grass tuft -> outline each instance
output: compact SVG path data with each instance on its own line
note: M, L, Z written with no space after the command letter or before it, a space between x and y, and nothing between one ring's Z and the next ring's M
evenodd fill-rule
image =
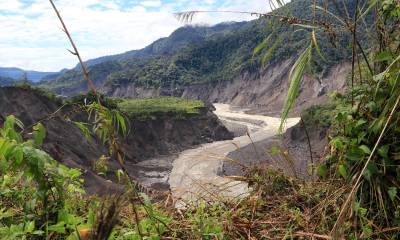
M181 98L171 97L161 97L159 98L131 99L117 99L117 104L119 109L124 112L131 117L142 119L153 118L158 116L162 114L166 114L170 113L179 118L184 118L197 115L200 109L206 107L202 101L194 100L190 100Z

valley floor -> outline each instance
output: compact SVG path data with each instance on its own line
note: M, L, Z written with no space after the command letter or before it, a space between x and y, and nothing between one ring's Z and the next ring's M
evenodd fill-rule
M148 160L131 167L131 169L137 168L139 178L148 186L159 187L163 188L169 185L172 191L173 197L185 201L202 198L208 198L212 195L221 195L227 197L236 197L244 195L248 192L248 187L246 183L219 176L223 169L223 165L229 154L237 150L272 137L277 134L280 122L279 118L271 117L260 115L251 115L245 113L246 109L239 109L226 104L214 104L216 109L214 112L227 127L229 130L234 132L236 137L232 140L220 141L201 145L193 149L186 150L175 156L171 156ZM299 122L299 118L292 118L288 120L286 127L291 127ZM254 151L266 151L266 149L258 149Z

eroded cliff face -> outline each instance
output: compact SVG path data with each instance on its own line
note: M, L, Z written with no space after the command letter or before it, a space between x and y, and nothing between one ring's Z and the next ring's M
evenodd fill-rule
M284 103L289 84L288 77L290 71L293 65L294 59L290 59L278 64L267 68L256 73L245 73L230 81L223 81L205 84L200 84L187 86L175 89L166 88L152 89L148 89L132 84L112 88L104 86L103 91L108 95L122 97L129 97L136 98L151 97L163 95L171 95L188 98L199 99L210 102L228 103L233 105L251 108L250 112L261 114L275 115L279 115ZM349 63L343 63L332 67L328 73L325 73L323 77L307 75L303 79L297 104L293 112L295 114L302 109L306 108L317 103L325 103L328 99L327 94L335 90L342 91L346 83L346 77L351 67Z
M57 112L62 104L41 95L30 89L9 87L0 89L0 126L5 117L12 114L19 118L27 127L42 119L46 128L47 136L43 145L43 149L60 162L70 167L82 169L84 176L86 189L90 193L104 193L121 190L120 186L111 182L92 171L93 162L97 160L103 155L107 155L107 149L96 136L92 135L86 138L80 129L69 120L87 121L87 116L84 112L74 111L70 115L72 108L68 106ZM121 139L123 149L126 155L124 161L132 166L132 175L136 173L134 165L149 158L176 153L199 144L214 141L230 139L234 136L224 127L212 112L210 107L201 108L199 115L184 119L169 115L161 115L154 119L144 120L130 120L130 134L126 137ZM110 162L113 171L117 166L111 158ZM111 179L116 175L110 172Z
M239 149L228 154L228 158L233 160L224 162L223 171L219 174L229 176L244 175L254 167L259 168L273 168L281 170L290 176L294 176L303 179L311 179L311 165L317 166L323 162L328 142L329 126L316 125L308 122L300 122L289 129L280 136L274 136ZM271 149L276 146L280 151L275 154L271 154ZM307 141L309 136L310 144ZM237 162L242 163L237 165ZM313 173L316 174L316 169Z

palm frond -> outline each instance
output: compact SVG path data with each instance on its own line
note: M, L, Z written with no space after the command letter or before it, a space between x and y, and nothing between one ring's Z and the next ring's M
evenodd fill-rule
M187 24L191 23L193 19L193 17L199 12L197 11L189 11L187 12L179 12L174 14L175 18L180 22Z

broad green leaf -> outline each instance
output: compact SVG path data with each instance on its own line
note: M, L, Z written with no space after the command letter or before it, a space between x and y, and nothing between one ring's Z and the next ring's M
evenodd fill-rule
M32 221L28 223L25 228L25 232L28 233L32 233L35 229L35 223L36 222Z
M351 161L359 161L363 159L364 159L365 155L366 155L363 149L355 147L353 148L348 150L346 154L345 155L346 159L350 160Z
M336 149L341 150L343 149L344 144L341 138L339 137L335 137L337 138L333 138L330 143L330 144L336 148Z
M356 213L360 216L365 216L367 214L368 210L365 208L361 207L361 206L360 202L355 202L353 208Z
M380 53L375 57L375 62L377 62L388 61L393 60L393 56L391 52L389 51L384 51Z
M63 222L58 222L57 224L49 226L48 229L51 232L62 233L63 235L66 231L65 227L65 223Z
M16 146L18 147L15 147L13 152L14 160L14 166L18 167L22 162L24 157L23 150L20 146Z
M326 165L325 164L318 167L318 173L320 177L325 178L327 175L328 169Z
M345 165L341 164L341 166L340 164L338 168L338 172L343 178L347 178L347 169Z
M361 145L359 148L366 154L371 154L371 151L369 147L365 145Z
M6 210L6 208L2 208L4 209L0 209L0 220L7 218L12 217L16 214L14 213L10 210Z
M381 147L380 147L377 152L378 152L379 156L383 157L384 159L388 159L389 157L389 145L385 145Z
M33 128L34 131L33 134L35 142L38 145L42 145L44 140L46 136L46 131L44 126L40 123L37 123Z

